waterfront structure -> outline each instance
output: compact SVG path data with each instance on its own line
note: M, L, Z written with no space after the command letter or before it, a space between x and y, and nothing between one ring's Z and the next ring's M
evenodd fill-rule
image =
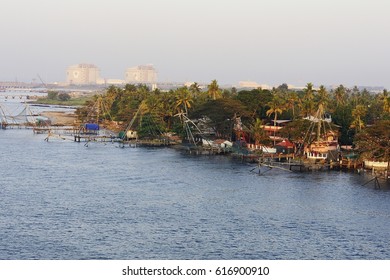
M125 73L125 79L126 83L139 83L152 84L156 83L157 79L157 72L153 66L154 65L139 65L139 66L128 68Z
M78 65L73 65L68 67L66 73L66 80L67 84L82 85L89 85L98 84L102 83L102 80L100 76L100 71L98 67L92 64L76 64Z

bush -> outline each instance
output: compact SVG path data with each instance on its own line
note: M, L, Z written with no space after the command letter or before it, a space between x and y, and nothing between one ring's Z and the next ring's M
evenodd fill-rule
M54 91L49 91L48 94L47 98L53 100L57 100L58 98L58 92Z
M71 99L71 96L67 93L62 93L58 94L58 99L61 101L67 101Z

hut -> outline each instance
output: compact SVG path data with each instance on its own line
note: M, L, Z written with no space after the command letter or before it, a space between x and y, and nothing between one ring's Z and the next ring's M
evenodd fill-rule
M84 129L85 129L85 133L88 134L92 134L97 135L100 128L98 124L94 123L86 123Z
M138 136L137 131L133 130L128 130L126 133L126 138L130 140L131 139L138 139Z
M275 145L277 155L278 154L292 154L294 153L294 149L295 147L293 143L286 139L280 142Z

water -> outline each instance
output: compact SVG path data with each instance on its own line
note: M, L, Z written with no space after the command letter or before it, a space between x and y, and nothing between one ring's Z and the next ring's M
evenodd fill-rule
M280 170L273 170L262 176L250 172L253 166L241 163L224 156L189 156L171 148L119 148L114 144L91 143L88 148L81 143L57 140L49 142L42 141L47 135L34 135L31 130L11 129L0 131L1 168L0 173L0 259L390 259L390 193L382 181L382 190L375 189L373 184L362 186L370 177L347 173L334 172L290 173Z
M53 105L48 105L30 104L31 101L36 100L34 98L47 96L47 93L42 92L14 91L6 91L4 92L0 91L0 121L5 121L11 124L15 123L13 118L20 114L34 115L39 114L43 112L48 111L74 112L75 111L74 107ZM18 122L22 122L26 120L22 118L16 121ZM34 119L29 118L28 121L34 121ZM28 95L30 99L26 99Z

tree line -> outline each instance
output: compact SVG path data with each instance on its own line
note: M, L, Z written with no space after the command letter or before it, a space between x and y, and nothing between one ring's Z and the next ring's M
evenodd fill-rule
M355 145L368 157L376 157L389 158L389 147L390 97L386 89L380 93L374 94L365 89L361 90L357 87L349 88L341 85L336 88L328 90L324 85L317 88L310 82L301 90L289 89L287 85L283 84L270 90L259 88L250 90L222 89L214 79L206 88L201 88L197 83L168 91L152 90L144 84L136 85L128 84L123 87L111 86L102 94L97 95L76 111L80 120L84 122L110 119L122 125L122 130L138 112L138 120L134 124L140 135L146 137L155 135L162 132L173 132L184 136L183 121L183 115L195 120L203 119L203 124L213 131L217 137L233 139L232 130L235 124L235 120L239 117L242 123L242 127L249 137L248 141L265 144L269 139L263 130L263 125L282 119L291 120L284 130L284 136L295 142L307 130L309 123L304 118L320 113L331 115L333 123L338 127L340 145ZM380 146L375 153L364 150L367 145L366 140L374 131L382 131L381 137L385 143L372 142Z

